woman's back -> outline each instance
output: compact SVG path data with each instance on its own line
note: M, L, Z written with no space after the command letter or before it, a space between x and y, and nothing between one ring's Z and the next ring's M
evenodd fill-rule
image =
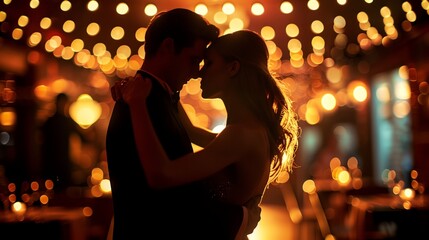
M207 187L212 198L225 202L242 205L247 202L252 197L262 194L267 184L270 170L269 151L269 145L265 128L253 125L242 124L228 125L227 128L240 128L240 135L226 136L231 142L241 148L243 141L246 141L245 154L239 156L238 160L215 175L211 177L208 182L211 186Z

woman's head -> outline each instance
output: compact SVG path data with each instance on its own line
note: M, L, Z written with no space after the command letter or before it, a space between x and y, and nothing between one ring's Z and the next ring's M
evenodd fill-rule
M208 49L203 68L201 71L201 85L203 97L219 97L223 99L226 106L228 101L240 102L240 106L247 108L266 127L270 138L271 156L273 171L272 180L276 180L282 170L291 170L295 151L298 143L297 139L299 130L296 115L293 109L291 100L286 94L284 84L273 77L268 68L268 50L264 40L258 33L248 30L242 30L222 36L212 42ZM284 159L282 154L286 154L288 158Z
M251 65L263 69L267 69L268 57L268 50L265 42L263 38L258 34L250 30L241 30L233 33L222 36L215 40L209 47L214 49L224 57L224 58L233 60L233 59L237 60L241 63Z
M224 35L213 41L208 48L201 74L202 79L201 86L203 90L203 97L207 98L220 97L232 88L237 88L242 84L249 84L260 81L252 76L256 76L248 71L252 69L260 71L265 74L269 74L267 66L268 58L268 51L264 40L255 32L248 30L241 30L233 33ZM237 94L234 90L233 95ZM251 76L245 76L249 74Z

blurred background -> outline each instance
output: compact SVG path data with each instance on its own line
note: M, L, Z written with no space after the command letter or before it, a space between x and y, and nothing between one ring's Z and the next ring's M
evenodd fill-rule
M294 171L285 178L286 183L270 187L264 197L262 219L250 239L401 239L425 235L424 227L429 226L429 200L425 191L429 178L429 2L425 0L396 1L382 0L359 0L255 1L239 0L139 1L2 0L0 4L0 198L0 231L24 237L43 236L48 239L105 239L112 215L109 180L105 152L105 135L114 102L111 98L110 88L116 80L135 74L144 61L144 37L148 21L157 12L178 7L191 9L205 17L221 29L222 34L245 28L259 32L266 40L270 55L269 65L272 72L287 85L300 119L301 135ZM223 128L227 116L221 99L202 99L199 79L191 79L181 90L181 100L194 124L218 131ZM135 205L140 197L136 188Z

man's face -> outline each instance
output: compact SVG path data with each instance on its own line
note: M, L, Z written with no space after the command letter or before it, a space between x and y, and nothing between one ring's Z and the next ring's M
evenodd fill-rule
M183 49L180 53L176 55L174 62L175 62L174 67L177 74L175 77L177 80L177 84L178 90L188 81L192 78L198 78L199 74L200 64L204 57L204 55L207 45L207 41L201 40L197 40L193 46Z

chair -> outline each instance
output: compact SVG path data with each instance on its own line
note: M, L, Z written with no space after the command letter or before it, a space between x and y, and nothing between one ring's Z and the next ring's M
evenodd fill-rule
M331 230L325 230L327 225L323 223L323 218L324 217L320 218L320 214L316 214L313 208L308 206L300 207L300 205L296 194L290 181L286 182L287 183L276 185L280 190L291 220L297 227L297 235L296 239L305 240L320 240L324 239L324 235L328 233L329 234ZM309 195L304 194L304 198ZM324 229L323 231L318 229Z
M304 240L333 240L348 239L348 234L349 234L347 221L343 226L339 226L340 231L334 233L332 230L323 207L314 183L312 180L308 180L303 185L304 192L303 193L303 202L301 208L295 192L290 181L286 182L287 183L276 185L281 191L287 210L288 210L291 221L297 225L298 229L298 235L297 239Z
M314 214L317 221L320 232L321 235L323 239L328 240L332 240L337 239L331 234L331 229L324 210L320 201L319 195L318 195L317 191L313 191L315 192L310 192L306 193L308 197L310 204Z

